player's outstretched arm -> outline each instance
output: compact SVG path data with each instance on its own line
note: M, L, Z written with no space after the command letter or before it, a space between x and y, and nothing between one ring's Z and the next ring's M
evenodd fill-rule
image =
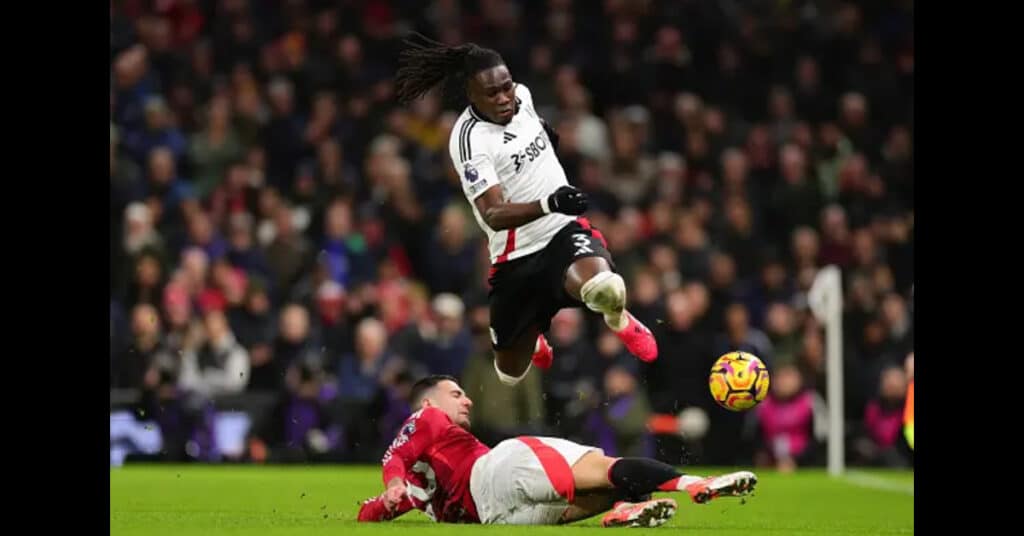
M409 499L406 492L405 477L415 463L434 441L443 418L439 410L426 408L413 414L405 423L385 454L382 461L383 468L382 475L386 490L382 496L383 505L388 511L393 511L400 506L402 502Z
M385 499L386 493L369 499L365 501L360 505L360 509L357 516L358 522L378 522L389 521L397 518L416 507L411 498L406 495L395 508L390 509L386 506Z
M583 214L587 209L588 201L585 193L570 186L563 186L548 196L537 201L525 203L508 203L504 201L500 186L496 186L490 188L477 198L475 202L478 210L487 225L496 231L522 226L552 212L574 215Z

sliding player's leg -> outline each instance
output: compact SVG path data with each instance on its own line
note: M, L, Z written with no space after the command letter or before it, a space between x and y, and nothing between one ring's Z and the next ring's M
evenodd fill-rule
M757 482L756 475L748 471L735 472L719 476L705 477L683 474L668 464L648 458L612 458L597 452L590 452L578 460L572 467L575 490L580 493L608 489L617 489L634 496L642 495L657 491L673 492L682 491L687 492L695 503L704 503L721 496L743 496L752 492Z
M621 491L615 490L602 490L583 493L576 495L574 503L568 506L562 515L560 523L571 523L583 520L601 514L610 510L618 503L627 499Z

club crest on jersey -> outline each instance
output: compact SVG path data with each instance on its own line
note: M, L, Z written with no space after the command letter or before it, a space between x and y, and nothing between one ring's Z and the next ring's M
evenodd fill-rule
M472 163L466 162L464 168L464 173L466 178L468 182L472 183L479 179L479 175L477 170L470 164Z

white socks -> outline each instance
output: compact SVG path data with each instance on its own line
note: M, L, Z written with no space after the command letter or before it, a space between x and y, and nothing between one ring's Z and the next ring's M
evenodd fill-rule
M685 475L678 478L677 489L680 491L685 491L686 487L687 486L705 479L702 477L690 475Z
M496 358L493 362L495 370L500 381L505 385L510 386L514 386L524 379L529 372L532 365L532 362L528 364L527 368L521 376L517 377L511 376L502 372L497 365L497 361Z

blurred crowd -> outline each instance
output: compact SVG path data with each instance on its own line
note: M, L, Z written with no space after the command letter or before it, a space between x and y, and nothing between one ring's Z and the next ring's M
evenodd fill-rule
M245 460L376 460L410 409L404 399L412 382L425 373L455 374L476 402L474 428L488 442L524 432L548 432L595 444L616 455L654 455L669 461L733 464L741 459L782 468L823 463L825 331L807 308L807 292L819 267L835 264L844 270L845 417L851 463L912 464L898 429L913 365L913 14L911 1L493 0L280 0L111 0L110 113L111 388L140 390L146 410L160 421L170 458L200 458L216 450L208 428L210 407L219 397L271 392L277 401L249 432ZM452 45L470 41L499 50L517 81L531 88L539 113L560 133L559 157L571 182L591 195L590 221L603 232L629 288L629 307L658 337L661 357L651 366L632 359L597 316L583 310L563 310L551 325L554 366L511 389L499 383L491 367L484 237L473 221L446 148L456 115L432 94L408 107L396 105L392 81L402 37L412 29ZM714 358L737 348L764 358L774 377L770 398L749 414L734 414L713 406L706 383ZM681 433L651 424L676 414Z

